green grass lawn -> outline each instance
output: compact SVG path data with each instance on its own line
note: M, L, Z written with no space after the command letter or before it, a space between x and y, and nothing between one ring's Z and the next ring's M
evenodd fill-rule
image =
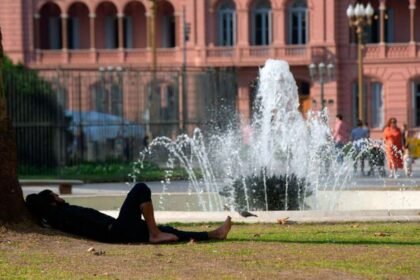
M105 244L66 235L55 231L19 225L8 229L0 227L0 279L287 279L420 279L420 223L361 223L357 224L317 225L235 224L227 241L219 242L186 243L157 245L135 244L128 245ZM196 224L194 225L175 225L188 230L207 231L217 225ZM104 252L102 256L87 251L91 247Z

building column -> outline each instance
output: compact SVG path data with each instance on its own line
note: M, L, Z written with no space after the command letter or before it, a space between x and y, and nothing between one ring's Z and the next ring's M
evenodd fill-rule
M151 13L146 12L145 17L146 15L146 22L147 26L146 30L147 34L147 48L152 48L152 42L153 32L152 28L153 22L153 17Z
M124 14L122 13L118 13L117 18L118 16L118 46L120 50L124 49Z
M90 49L91 51L95 51L96 47L95 44L96 40L95 23L96 15L95 13L91 13L89 14L90 22Z
M237 34L238 42L238 46L243 47L248 47L249 45L249 12L246 8L242 8L237 10L238 16L237 28L238 36Z
M205 1L197 0L197 15L196 26L192 26L194 29L196 34L197 46L200 48L204 48L206 45L206 19L207 21L206 14L206 8Z
M64 13L62 15L61 13L62 29L62 50L65 51L68 49L68 29L67 25L68 21L68 15Z
M91 13L89 14L90 34L90 59L92 63L95 63L97 61L96 46L96 40L95 23L96 15L95 13Z
M379 6L380 18L380 25L379 23L380 29L380 38L379 42L380 44L384 44L385 42L385 12L386 8L385 1L387 0L380 0Z
M415 17L416 1L414 0L410 0L409 11L410 9L410 43L414 43L415 41Z
M273 34L273 45L285 45L285 27L287 26L285 23L285 13L284 15L285 10L282 8L276 8L272 10L272 18L273 24L272 22Z
M40 15L41 14L37 13L35 14L34 15L34 47L35 51L39 51L41 49L40 40Z
M184 33L183 31L184 27L182 23L183 23L183 17L182 12L176 12L174 13L175 27L175 47L179 47L179 48L183 45ZM178 51L177 53L179 53Z

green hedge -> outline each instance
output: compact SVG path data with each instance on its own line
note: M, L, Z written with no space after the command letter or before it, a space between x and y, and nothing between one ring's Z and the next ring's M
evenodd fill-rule
M243 210L266 210L266 203L269 210L300 210L304 203L304 197L311 194L307 191L306 192L307 186L305 180L298 178L293 174L286 176L287 175L273 176L264 176L264 172L259 173L261 174L245 177L236 178L231 186L226 186L220 195L229 196L233 193L233 197L236 209ZM266 186L267 194L265 194L264 181ZM244 184L247 186L245 191Z
M21 165L19 168L19 177L22 179L52 179L56 178L67 179L75 179L82 180L86 182L121 182L130 181L133 179L129 176L133 171L134 165L131 163L114 163L110 162L102 163L90 163L88 162L55 169L43 167L25 166ZM140 173L136 175L136 181L159 181L165 178L166 170L151 162L145 162ZM180 168L175 168L172 172L173 174L171 178L174 180L183 180L188 178L186 172Z

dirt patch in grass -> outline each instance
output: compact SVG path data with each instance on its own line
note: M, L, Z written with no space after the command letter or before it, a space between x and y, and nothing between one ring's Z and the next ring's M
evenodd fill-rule
M420 224L363 224L356 227L352 225L299 225L285 226L260 224L258 225L235 225L227 241L219 242L186 243L159 245L137 244L105 244L79 238L48 229L18 225L10 228L0 227L0 279L28 278L33 279L285 279L382 279L416 279L420 273ZM209 230L207 225L191 225L182 227L189 230ZM380 231L391 232L391 235L382 236L373 234ZM366 234L379 241L362 238ZM93 247L94 251L87 251Z

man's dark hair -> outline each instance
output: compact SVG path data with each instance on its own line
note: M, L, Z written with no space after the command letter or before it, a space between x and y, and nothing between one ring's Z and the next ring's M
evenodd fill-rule
M53 192L50 190L44 190L37 194L31 194L26 197L26 199L25 203L28 209L36 218L40 219L46 215L50 209L52 201L53 203L54 201Z
M337 118L341 120L343 120L343 116L341 114L337 114L336 117Z
M357 121L357 126L360 127L364 126L363 125L363 122L360 120Z

